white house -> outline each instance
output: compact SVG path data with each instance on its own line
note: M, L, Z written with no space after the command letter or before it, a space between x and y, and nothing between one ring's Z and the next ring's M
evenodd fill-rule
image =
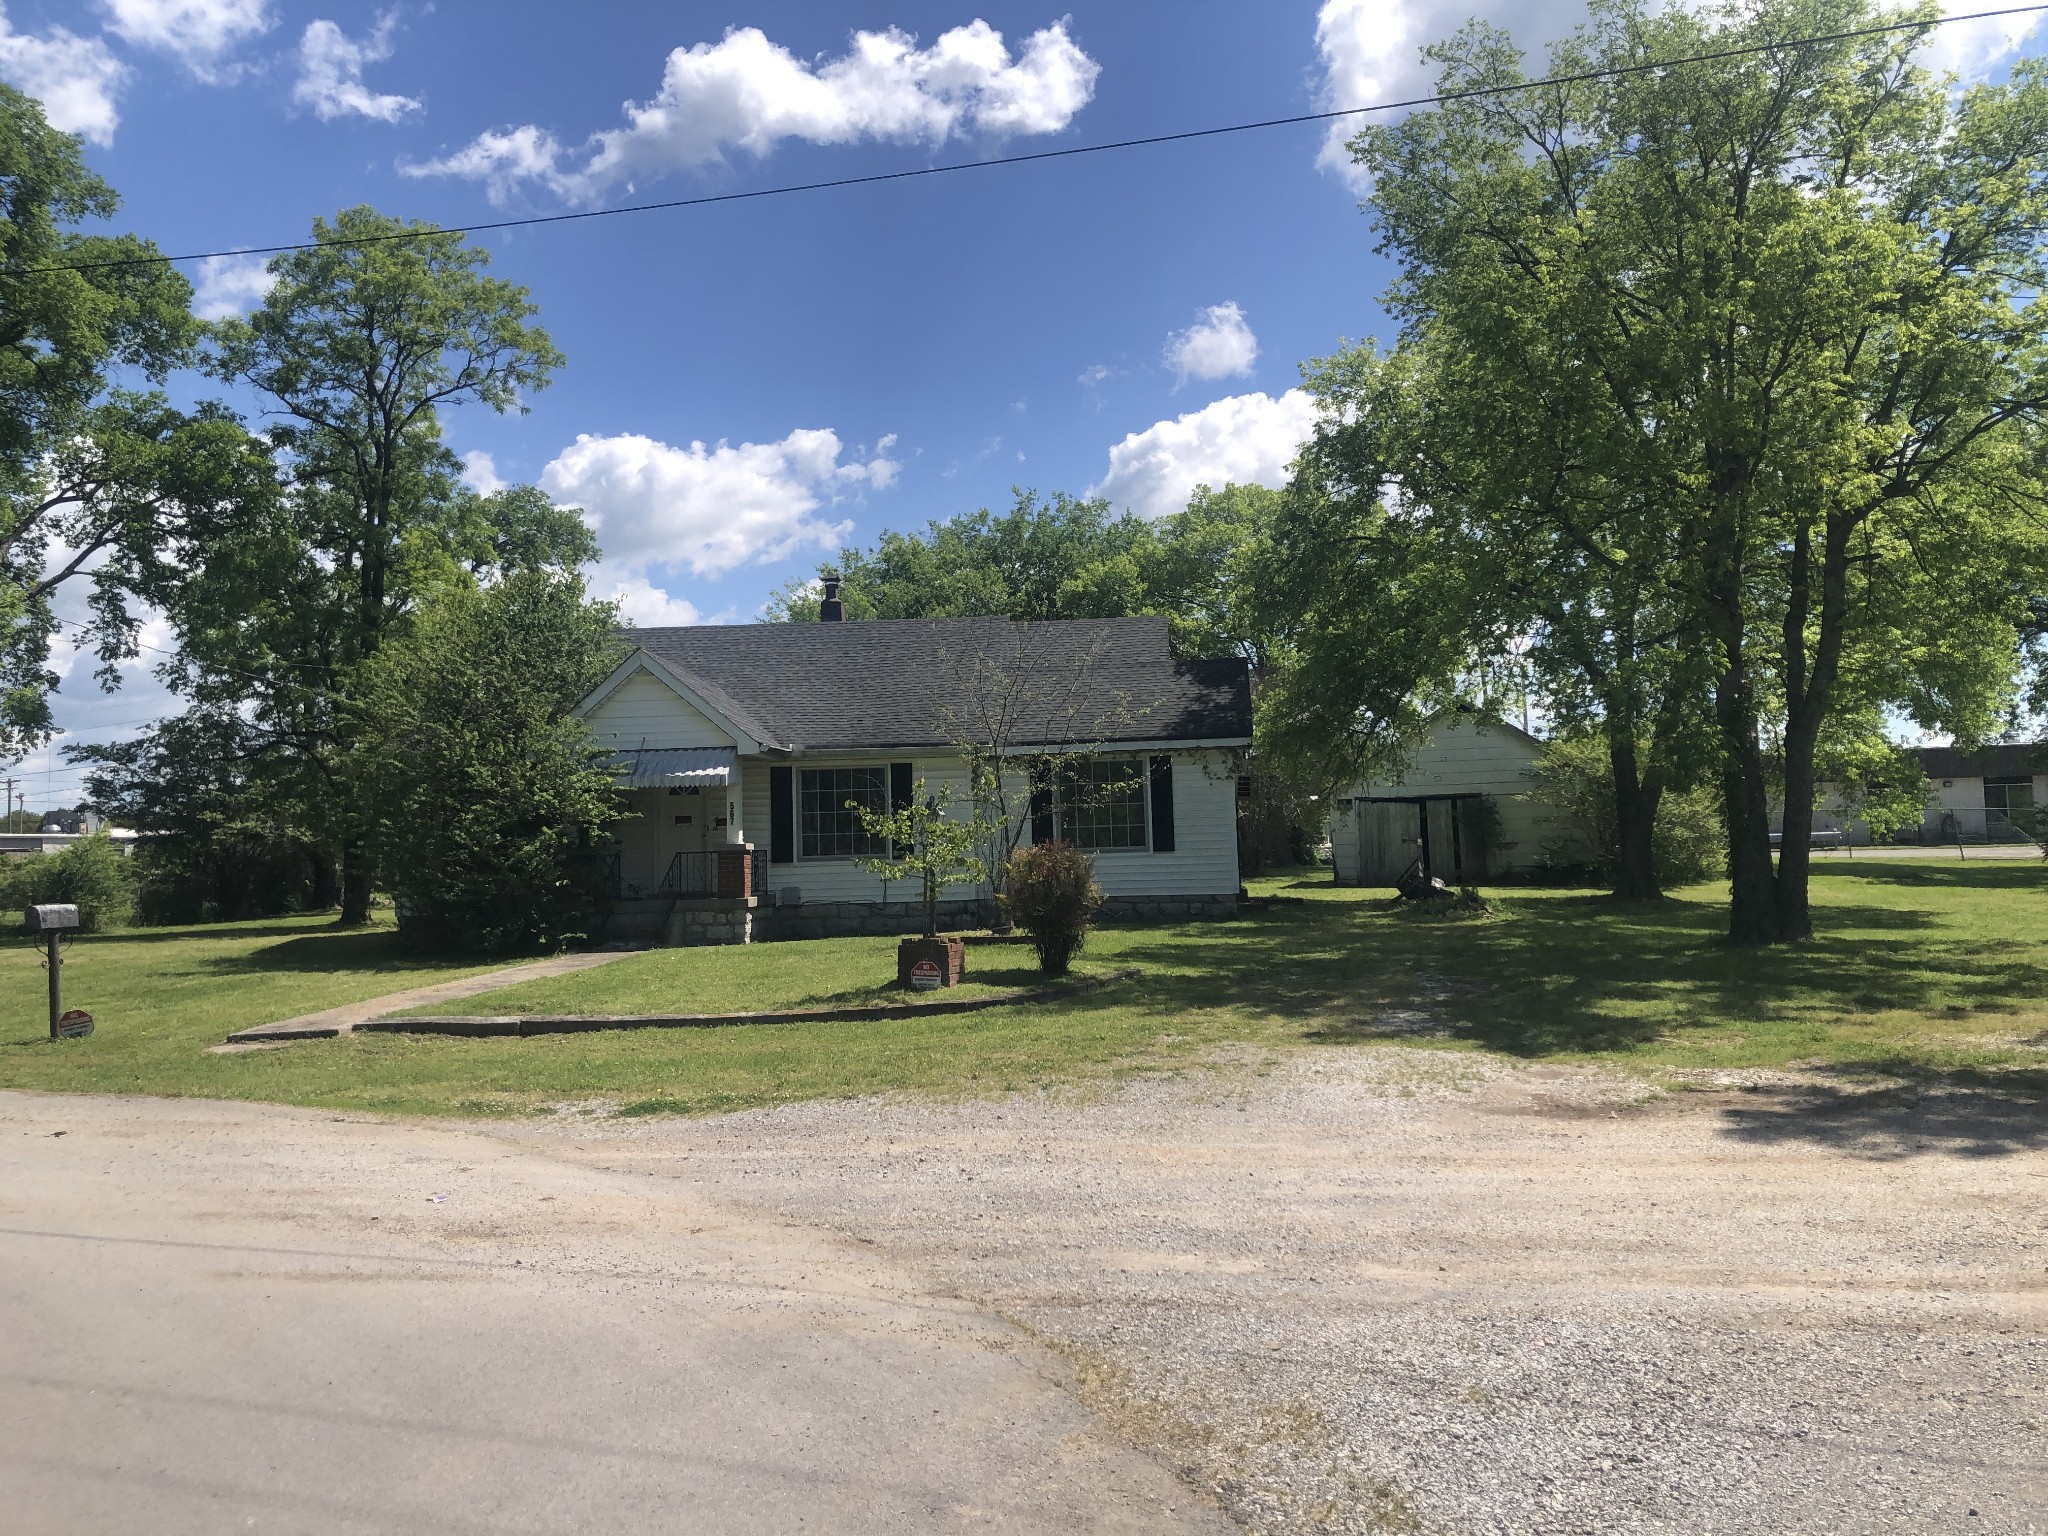
M954 815L972 815L964 743L995 747L1014 766L1005 778L1022 841L1071 840L1091 852L1108 910L1132 914L1223 915L1234 910L1239 886L1235 829L1235 786L1251 736L1248 675L1244 662L1175 660L1163 617L1027 624L998 619L846 621L828 588L824 622L628 630L634 650L577 711L613 751L635 815L617 831L617 936L633 930L672 944L910 930L921 921L917 891L864 870L855 859L880 852L848 802L883 811L907 802L917 784L954 786ZM985 919L986 886L948 890L946 920L957 925Z
M1536 864L1551 837L1551 810L1533 798L1535 771L1544 743L1522 729L1497 718L1459 711L1437 717L1425 742L1410 752L1402 769L1384 780L1359 783L1338 796L1331 816L1330 834L1336 879L1341 884L1390 886L1419 858L1428 871L1452 884L1475 882Z

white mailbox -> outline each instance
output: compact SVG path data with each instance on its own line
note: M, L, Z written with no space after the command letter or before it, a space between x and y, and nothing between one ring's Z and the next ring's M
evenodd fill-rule
M24 929L30 933L45 933L76 929L80 926L79 907L74 904L42 904L26 907L24 915Z

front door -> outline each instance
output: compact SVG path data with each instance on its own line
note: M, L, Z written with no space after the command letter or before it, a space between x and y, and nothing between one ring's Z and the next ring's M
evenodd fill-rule
M661 793L655 801L657 824L654 830L659 866L656 878L665 894L693 894L706 883L707 850L714 846L709 825L724 809L723 790L705 791L693 787Z

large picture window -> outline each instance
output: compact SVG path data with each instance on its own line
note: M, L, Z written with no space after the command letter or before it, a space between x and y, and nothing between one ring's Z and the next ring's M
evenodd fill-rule
M848 801L854 802L880 815L889 811L888 773L885 764L872 767L805 769L800 774L799 798L801 855L805 858L859 857L886 855L886 840L869 836Z
M1059 835L1086 850L1142 850L1147 847L1146 782L1140 762L1134 759L1089 759L1066 768L1060 776Z
M2026 824L2034 805L2034 783L2032 777L2022 778L1987 778L1983 784L1988 828L1993 829Z

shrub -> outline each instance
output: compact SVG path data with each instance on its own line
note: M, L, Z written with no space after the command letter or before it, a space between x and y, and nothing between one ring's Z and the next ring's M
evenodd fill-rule
M1559 871L1582 871L1601 883L1612 879L1619 859L1619 832L1612 765L1605 742L1595 735L1560 738L1547 746L1538 768L1536 796L1557 811L1557 834L1543 849L1545 864ZM1704 786L1683 792L1666 791L1660 798L1652 836L1656 878L1666 887L1695 883L1725 872L1726 834L1717 796Z
M1030 934L1043 973L1052 976L1064 975L1085 943L1092 915L1101 900L1101 891L1094 881L1093 860L1071 843L1062 841L1035 845L1015 853L1010 862L1005 892L1013 918Z
M135 896L134 866L104 832L84 839L60 851L9 860L0 873L0 887L9 906L18 909L35 904L72 903L80 908L80 932L98 932L125 924L132 915Z

